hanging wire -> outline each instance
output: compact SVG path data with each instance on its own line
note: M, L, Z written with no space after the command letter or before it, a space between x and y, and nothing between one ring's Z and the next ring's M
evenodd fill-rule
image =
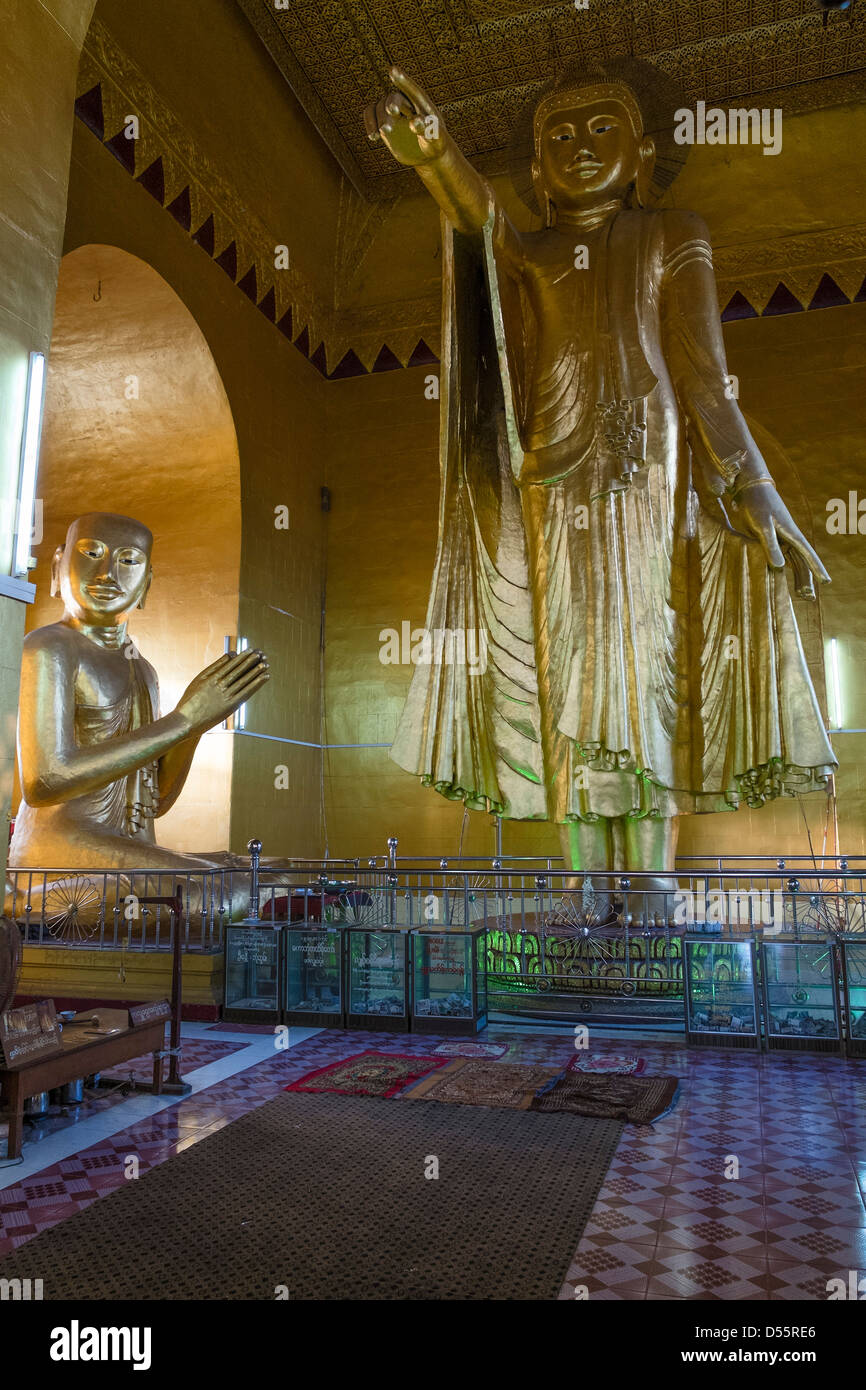
M329 842L327 817L325 763L327 748L327 717L325 695L325 634L326 612L327 560L327 538L324 539L322 554L323 570L320 627L320 690L319 694L320 710L320 808L325 861L329 858Z

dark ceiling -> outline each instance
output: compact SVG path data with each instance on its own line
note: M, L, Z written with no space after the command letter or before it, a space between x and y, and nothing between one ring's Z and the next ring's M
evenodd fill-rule
M571 0L287 0L237 0L328 146L358 191L373 198L392 195L400 187L389 154L366 139L362 115L365 105L385 90L388 65L396 62L430 91L463 151L492 173L501 161L515 119L528 98L550 77L557 64L628 54L649 59L676 79L687 105L702 99L714 104L750 97L791 111L840 103L866 95L866 0L853 0L849 10L824 13L817 0L589 0L588 8L579 10Z

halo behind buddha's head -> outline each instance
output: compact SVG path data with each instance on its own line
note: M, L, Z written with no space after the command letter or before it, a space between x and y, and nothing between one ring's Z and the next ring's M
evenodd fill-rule
M684 103L674 81L658 68L640 59L618 57L587 65L572 64L565 67L526 103L515 126L510 147L509 170L513 186L521 201L537 215L541 212L533 183L532 164L536 150L537 116L542 120L556 105L558 100L566 101L586 88L588 97L602 89L616 97L628 110L633 126L639 121L641 134L652 138L656 153L649 189L652 202L656 202L663 196L683 167L689 148L674 141L675 113Z

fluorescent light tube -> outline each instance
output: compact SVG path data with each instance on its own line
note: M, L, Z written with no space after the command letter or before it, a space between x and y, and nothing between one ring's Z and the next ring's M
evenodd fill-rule
M31 351L29 362L17 505L15 545L13 571L16 576L26 576L29 568L34 508L36 495L37 471L44 401L45 367L45 354Z

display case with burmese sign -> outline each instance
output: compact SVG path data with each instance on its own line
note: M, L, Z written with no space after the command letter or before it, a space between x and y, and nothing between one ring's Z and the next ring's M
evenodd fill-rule
M343 1025L343 931L341 927L299 922L283 927L283 950L284 956L282 1022L297 1026L339 1027Z
M416 1032L474 1034L487 1025L486 952L486 926L471 925L444 930L440 927L425 927L411 932L412 1014L412 1030Z
M846 1050L848 1056L866 1058L866 941L847 939L842 942L843 977L845 1012L847 1027Z
M279 993L281 929L268 924L247 922L226 927L224 1002L223 1018L230 1021L254 1023L277 1024L280 1020L280 1002Z
M839 1052L841 1048L840 1008L837 992L837 958L835 944L830 938L818 941L804 942L764 940L761 945L761 969L764 998L764 1023L767 1048L771 1051Z
M761 1040L755 948L754 941L709 941L703 938L684 940L685 966L685 1014L687 1042L694 1045L760 1050Z
M409 1010L408 931L392 926L377 926L373 930L355 926L343 928L345 936L347 991L347 1027L377 1031L409 1031Z

